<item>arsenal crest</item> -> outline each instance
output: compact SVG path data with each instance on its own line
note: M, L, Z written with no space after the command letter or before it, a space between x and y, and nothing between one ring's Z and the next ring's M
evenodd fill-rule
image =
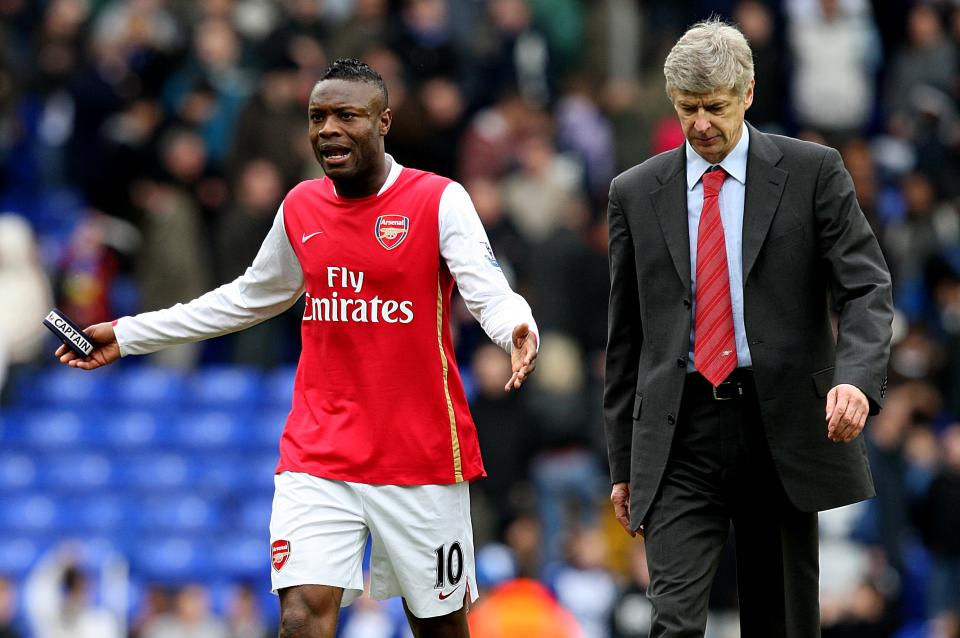
M392 250L402 243L408 234L409 226L409 220L406 216L392 214L378 216L375 227L375 234L378 241L385 249Z
M290 556L291 550L289 541L285 540L275 540L271 546L271 553L272 565L275 570L279 572L283 567Z

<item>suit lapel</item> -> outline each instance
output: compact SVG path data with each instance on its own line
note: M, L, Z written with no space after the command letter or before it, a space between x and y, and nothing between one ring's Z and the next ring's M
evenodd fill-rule
M651 199L667 246L678 274L687 291L691 286L689 233L687 216L685 154L685 146L681 145L674 153L673 161L669 162L665 170L657 176L662 186L650 193Z
M742 252L743 268L743 280L745 284L758 255L782 196L788 173L776 166L782 157L782 151L764 134L748 124L750 137L744 207Z

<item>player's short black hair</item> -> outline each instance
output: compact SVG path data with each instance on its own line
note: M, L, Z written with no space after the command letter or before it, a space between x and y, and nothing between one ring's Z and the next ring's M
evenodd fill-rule
M384 108L388 107L388 93L386 85L380 74L369 65L357 59L351 58L341 58L334 61L320 76L320 81L335 79L372 84L378 88L382 95Z

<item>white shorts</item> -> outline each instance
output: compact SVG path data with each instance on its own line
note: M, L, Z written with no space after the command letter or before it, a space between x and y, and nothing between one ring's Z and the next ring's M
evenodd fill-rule
M347 606L363 592L362 561L368 534L373 535L370 565L371 597L380 600L402 595L413 615L420 618L435 617L451 613L477 598L468 483L411 486L373 485L318 478L304 473L284 472L275 476L275 491L270 526L272 588L274 592L286 587L309 584L327 585L344 588L341 606Z

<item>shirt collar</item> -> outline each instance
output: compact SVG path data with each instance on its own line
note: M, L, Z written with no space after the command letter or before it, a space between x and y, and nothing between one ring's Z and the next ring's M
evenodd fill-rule
M403 167L388 153L385 153L386 160L390 165L387 177L377 196L381 195L394 184L400 175Z
M719 164L730 176L745 185L749 142L749 128L745 121L742 126L742 134L736 146ZM702 176L712 165L699 156L687 140L685 144L686 154L686 175L688 190L692 190L700 180Z

